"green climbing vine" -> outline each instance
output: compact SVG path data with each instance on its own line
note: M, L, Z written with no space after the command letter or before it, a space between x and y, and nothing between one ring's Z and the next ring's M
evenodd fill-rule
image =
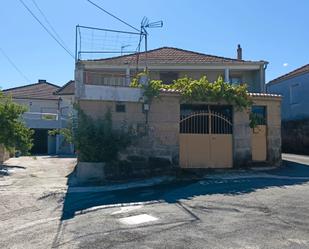
M222 77L218 77L216 81L212 82L208 81L207 77L204 76L197 80L187 77L182 78L175 80L172 84L168 85L162 84L162 81L149 79L149 74L142 72L133 79L130 85L132 87L141 87L144 91L144 95L146 103L150 103L154 98L158 98L162 90L174 90L180 93L183 102L187 103L200 102L213 102L224 101L228 104L235 106L240 111L250 108L253 103L249 96L246 84L234 85L224 81ZM250 127L253 128L257 126L259 122L258 118L253 113L249 113Z
M201 101L202 102L210 102L225 101L229 104L236 106L240 110L250 107L252 104L248 94L246 85L233 85L229 83L223 81L222 77L219 77L215 82L209 82L206 76L204 76L197 80L186 77L177 80L172 84L167 87L174 90L179 91L182 97L183 101L189 103Z
M143 94L146 99L146 100L149 104L151 102L153 98L155 98L159 97L161 90L164 89L165 85L162 84L162 81L158 80L149 80L149 77L147 73L146 72L142 72L142 73L137 74L137 76L131 80L130 87L136 87L141 88L145 91L144 92ZM140 83L144 81L148 81L149 82L144 82L144 84Z
M197 80L193 80L192 78L186 77L176 80L172 84L168 85L164 85L160 80L148 80L148 84L141 84L141 77L148 77L147 73L139 73L137 77L133 79L130 86L133 87L140 87L144 89L144 95L151 103L151 99L159 97L161 90L174 90L180 93L183 102L189 103L196 102L210 102L225 101L229 104L236 106L240 111L251 106L252 102L248 94L247 87L245 84L241 85L233 85L229 83L223 81L222 77L219 77L215 82L209 82L206 76L204 76Z

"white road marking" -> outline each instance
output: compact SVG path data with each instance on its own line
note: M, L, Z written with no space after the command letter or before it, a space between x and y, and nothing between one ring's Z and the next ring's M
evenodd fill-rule
M300 245L304 245L308 244L308 241L307 240L293 239L288 239L289 242L295 243Z
M159 219L150 215L145 214L141 214L141 215L132 216L124 218L119 219L120 222L127 225L135 225L144 223L148 222L152 222L157 220Z

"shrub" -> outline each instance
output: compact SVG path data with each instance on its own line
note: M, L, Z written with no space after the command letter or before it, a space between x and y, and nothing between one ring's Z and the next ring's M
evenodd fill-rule
M78 157L80 161L89 162L109 162L117 160L119 152L127 147L130 143L131 137L129 133L123 130L119 131L112 128L111 112L109 110L104 116L104 118L94 119L87 115L81 110L79 108L78 113L78 122L77 126L74 130L74 140L76 148L78 152Z

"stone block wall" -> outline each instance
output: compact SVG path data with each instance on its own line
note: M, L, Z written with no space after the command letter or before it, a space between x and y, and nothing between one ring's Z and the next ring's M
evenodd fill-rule
M94 118L102 118L108 109L111 111L113 124L115 128L127 127L134 131L138 137L138 141L133 141L133 144L122 154L122 158L125 159L126 155L137 155L147 157L155 157L166 158L168 161L176 163L178 162L179 144L178 146L179 121L180 113L179 96L174 96L171 94L163 95L159 98L152 101L148 115L143 110L143 104L138 102L124 102L81 100L79 102L81 109L87 114ZM126 112L116 112L115 107L117 103L125 104Z
M158 99L154 99L150 106L148 114L143 111L143 104L139 102L123 102L91 100L80 100L80 106L86 113L94 118L103 117L107 110L111 109L113 123L116 128L127 127L131 127L131 130L135 131L138 138L133 143L121 156L124 161L128 155L132 156L136 155L146 158L154 157L163 158L172 163L177 165L179 158L179 129L180 107L180 97L175 94L166 93ZM253 97L254 105L259 105L266 106L267 110L267 162L271 165L279 165L281 162L281 121L280 110L281 98L264 97ZM252 146L251 129L249 125L249 116L250 110L239 111L234 107L233 124L233 159L235 168L250 166L252 159ZM115 107L118 102L126 105L126 112L116 112Z
M266 109L267 115L267 160L271 166L272 165L279 166L281 163L281 98L271 98L262 97L258 98L253 98L254 105L266 106L267 110Z
M233 166L236 168L244 167L248 166L248 161L249 163L252 159L251 136L251 129L249 126L249 110L243 111L239 111L234 108L233 123L233 162L234 160Z
M266 106L267 120L267 162L271 165L281 165L281 98L263 97L253 97L254 105ZM240 112L234 109L233 132L233 141L234 167L242 167L249 166L252 159L252 144L251 129L249 125L249 116L250 110Z

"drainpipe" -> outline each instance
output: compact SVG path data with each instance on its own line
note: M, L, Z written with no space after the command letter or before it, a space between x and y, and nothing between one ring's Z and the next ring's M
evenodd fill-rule
M126 86L129 86L130 82L130 70L129 63L125 63L127 64L126 73Z
M261 88L261 92L265 92L264 93L266 92L266 87L265 82L266 84L265 80L266 81L265 73L268 65L268 62L263 62L265 63L261 65L260 68L260 80Z

